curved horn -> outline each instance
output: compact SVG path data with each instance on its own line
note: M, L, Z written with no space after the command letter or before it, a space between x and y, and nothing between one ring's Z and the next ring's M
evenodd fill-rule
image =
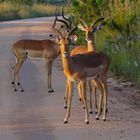
M58 19L57 18L58 14L57 13L57 8L55 11L55 18L52 28L54 31L62 37L62 35L59 31L59 30L55 28L56 22Z
M56 21L61 22L65 24L68 29L69 27L68 23L64 20L58 19L57 16L58 16L57 9L55 11L55 20L53 25L53 29L55 27Z
M97 19L91 26L93 29L95 25L100 21L105 19L106 18L102 17L98 19Z
M53 25L52 28L54 28L56 24L57 16L57 10L56 8L55 12L54 16L55 14L55 20Z
M64 20L69 21L69 19L64 16L64 7L63 5L62 12L62 16Z
M62 11L62 16L66 23L67 20L69 23L69 24L67 29L71 29L72 24L72 20L70 16L70 19L65 17L64 14L64 5ZM67 24L68 24L68 23L67 22Z
M94 28L90 34L89 36L91 36L95 31L100 30L101 30L106 23L107 22L103 22L103 23L95 27Z

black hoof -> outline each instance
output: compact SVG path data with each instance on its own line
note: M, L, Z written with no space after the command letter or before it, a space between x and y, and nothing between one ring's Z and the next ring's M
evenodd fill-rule
M90 114L94 114L93 113L92 109L91 111L89 111Z
M85 106L83 106L83 109L85 109Z
M69 121L64 121L64 124L67 124L68 122Z
M18 89L14 89L15 93L17 90Z
M52 92L54 92L53 88L51 91Z
M96 111L93 113L97 114L99 112Z
M99 120L99 118L95 118L95 120Z
M54 90L50 90L48 91L49 93L54 92Z
M20 83L18 81L17 85L20 86Z
M80 103L82 100L80 97L79 99Z
M89 121L86 121L86 124L89 124Z
M23 88L21 91L22 92L24 92Z
M12 81L11 84L14 85L14 81Z
M103 119L104 123L106 120L107 119Z
M67 109L67 106L64 106L64 109Z

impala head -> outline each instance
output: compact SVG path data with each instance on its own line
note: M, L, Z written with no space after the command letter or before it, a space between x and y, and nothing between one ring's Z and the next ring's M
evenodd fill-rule
M72 21L73 20L69 20L71 19L65 17L64 14L64 7L62 10L62 14L61 14L63 19L59 19L58 16L57 8L55 11L55 20L53 25L53 29L55 27L56 23L57 22L58 22L62 23L59 30L63 35L63 36L67 36L71 29Z
M66 45L67 43L66 39L67 40L70 40L70 42L77 41L78 37L78 36L73 32L77 30L77 28L76 24L74 24L72 17L68 18L67 19L64 15L64 7L62 10L62 15L63 19L58 19L57 15L58 17L57 9L55 12L55 20L53 26L52 25L53 31L54 29L56 33L59 34L59 37L57 37L54 35L50 35L51 39L55 40L59 45L59 40L65 40ZM63 25L61 25L60 29L56 29L55 26L57 21L63 23ZM60 44L62 44L61 42Z
M53 29L55 26L57 21L63 24L60 26L59 33L60 31L63 37L68 37L68 36L71 38L69 39L72 41L77 41L78 37L74 32L70 35L70 36L69 35L70 31L71 33L72 28L75 28L75 26L77 30L77 23L74 22L74 17L70 16L68 19L64 14L64 7L62 8L62 12L61 16L62 14L62 19L58 19L57 15L58 17L57 9L55 12L55 20L53 25ZM85 10L86 9L82 10L80 17L81 18Z
M60 32L62 31L59 31L59 30L55 28L55 24L54 24L53 29L56 33L56 35L50 35L50 37L55 39L55 43L56 42L59 44L61 52L64 56L65 57L67 57L69 54L69 46L71 43L71 42L76 40L77 38L77 36L73 36L73 33L77 30L77 26L76 25L73 29L72 28L66 36L62 35L64 34ZM54 22L55 23L56 23L56 18Z
M94 32L98 31L96 30L101 30L105 24L105 22L97 26L96 25L98 22L104 20L104 18L102 17L98 19L89 26L81 19L78 20L82 23L80 24L78 24L78 28L83 31L85 32L86 40L88 41L93 40L94 36Z

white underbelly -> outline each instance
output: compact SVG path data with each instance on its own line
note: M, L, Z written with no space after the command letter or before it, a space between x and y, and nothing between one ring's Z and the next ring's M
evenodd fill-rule
M27 56L29 59L36 60L44 60L42 53L42 51L36 51L30 50L32 51L27 51Z
M101 69L99 68L101 67L98 67L94 68L85 68L86 76L86 80L91 80L96 78L99 74Z
M102 66L99 66L95 68L85 68L84 70L86 74L86 77L85 77L87 81L90 80L92 80L98 77L98 76L102 71ZM80 80L73 78L75 77L70 76L69 78L68 76L68 80L74 82L74 81L78 81Z

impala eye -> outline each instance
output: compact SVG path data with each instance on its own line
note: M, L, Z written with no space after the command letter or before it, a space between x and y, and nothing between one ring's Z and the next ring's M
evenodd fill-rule
M61 25L61 28L64 28L64 25Z

